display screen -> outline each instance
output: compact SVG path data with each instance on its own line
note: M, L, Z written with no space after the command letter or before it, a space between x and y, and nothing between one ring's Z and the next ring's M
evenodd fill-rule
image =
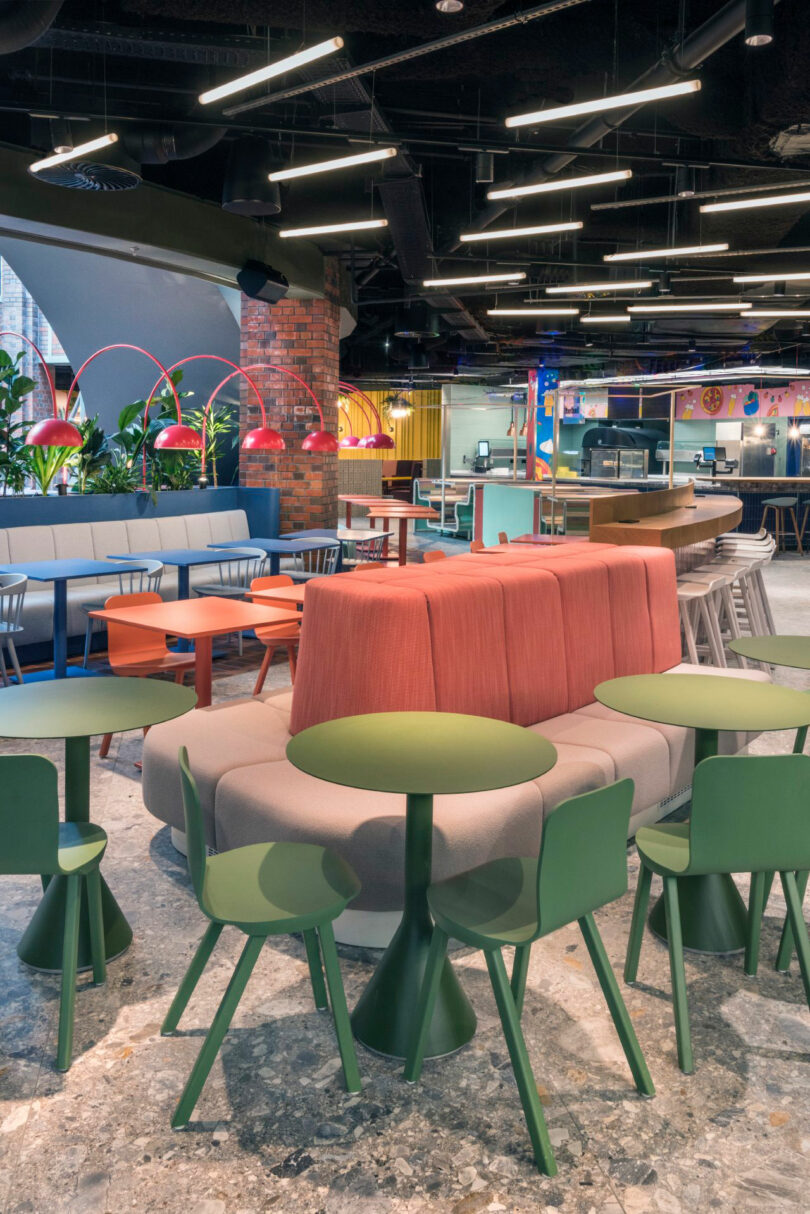
M489 458L490 454L490 442L487 440L479 440L477 444L477 456L480 458Z

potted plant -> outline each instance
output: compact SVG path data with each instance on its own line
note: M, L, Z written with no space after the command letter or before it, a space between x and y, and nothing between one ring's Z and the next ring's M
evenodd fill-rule
M111 462L112 454L105 432L99 424L97 415L92 418L87 418L77 424L83 440L83 445L77 452L74 465L76 470L75 492L87 493L88 480L96 475Z

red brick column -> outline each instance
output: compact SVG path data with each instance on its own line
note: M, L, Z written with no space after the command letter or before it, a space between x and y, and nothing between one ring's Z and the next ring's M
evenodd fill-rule
M264 398L268 425L280 431L287 445L284 453L240 451L240 484L247 486L275 486L281 490L281 531L337 526L338 453L306 453L300 446L309 431L321 428L316 408L307 393L292 377L267 370L251 373ZM311 301L287 300L271 305L242 295L241 322L241 365L246 368L255 363L267 362L286 367L306 381L322 405L325 429L337 434L338 420L339 336L339 288L337 263L325 258L325 299ZM240 442L247 430L261 425L261 414L254 395L243 381L240 412Z

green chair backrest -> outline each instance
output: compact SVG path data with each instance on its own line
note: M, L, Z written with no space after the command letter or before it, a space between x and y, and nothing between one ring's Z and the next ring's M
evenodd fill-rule
M0 756L0 874L55 874L59 872L58 855L58 836L59 816L57 768L47 758L34 754Z
M204 887L207 864L207 853L202 813L197 786L190 770L187 748L183 746L179 750L178 758L179 762L186 831L186 840L187 860L195 893L201 909L207 914L204 902Z
M564 802L546 818L543 829L540 856L537 872L538 880L537 900L538 936L543 936L622 896L627 891L627 837L634 787L632 779L624 779L606 787L572 798Z
M713 757L700 762L694 773L690 831L690 862L688 872L694 874L797 870L810 868L810 756L802 754Z

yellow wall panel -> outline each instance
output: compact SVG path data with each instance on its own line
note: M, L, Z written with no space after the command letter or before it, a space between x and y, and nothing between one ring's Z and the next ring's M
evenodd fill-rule
M396 448L389 450L342 449L339 454L340 460L420 460L440 458L441 428L441 390L415 390L406 394L406 398L415 406L410 418L388 420L383 413L383 400L391 394L391 390L375 390L367 393L382 417L384 433L390 433ZM359 437L367 436L369 428L361 410L353 398L341 395L341 403L347 404L352 432ZM345 414L339 410L339 438L350 433Z

